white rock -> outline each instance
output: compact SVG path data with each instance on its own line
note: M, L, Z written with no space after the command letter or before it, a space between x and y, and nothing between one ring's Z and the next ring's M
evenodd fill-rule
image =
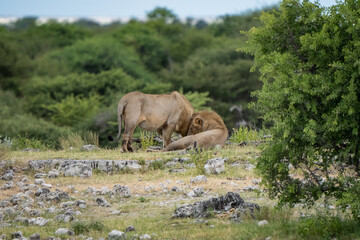
M225 163L224 158L218 157L220 158L217 158L211 159L207 161L204 167L205 171L206 174L210 174L215 173L213 174L218 174L225 171Z
M42 226L46 225L49 220L45 219L41 217L36 217L38 218L34 218L30 219L29 223L35 225Z
M263 226L268 224L270 223L266 220L263 220L258 222L258 226Z
M196 178L191 178L190 183L194 184L201 183L206 183L207 181L207 177L204 175L200 175L198 176L194 177Z
M70 233L69 229L65 228L59 228L55 233L55 235L71 235L68 233Z
M108 235L108 240L113 240L124 239L126 238L126 234L123 232L115 230L112 230Z
M146 234L143 235L139 237L141 238L139 239L143 240L141 239L147 240L148 239L152 239L152 237L150 235Z

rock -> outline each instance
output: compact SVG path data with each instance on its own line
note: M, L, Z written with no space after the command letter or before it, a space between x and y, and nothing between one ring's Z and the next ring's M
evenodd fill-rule
M30 190L36 190L37 188L38 187L34 184L29 184L28 187Z
M31 209L29 213L31 217L35 217L40 215L40 211L37 209L32 209L32 211Z
M265 239L265 240L269 240L273 237L270 236Z
M14 171L10 169L8 170L6 170L4 175L2 176L1 177L2 180L10 181L11 180L14 178Z
M50 190L46 188L40 188L36 190L35 195L36 196L41 196L39 195L50 193Z
M101 192L101 191L93 187L88 187L86 192L95 196L100 194Z
M104 197L98 197L97 199L96 197L96 202L99 206L110 207L111 205L112 204L108 203Z
M259 187L257 186L249 185L251 186L244 187L243 190L246 191L252 191L259 190Z
M68 164L65 163L60 165L59 170L62 172L64 172L64 176L70 176L87 177L91 177L92 175L92 168L87 165L82 163L78 163Z
M6 200L4 200L0 202L0 208L3 208L8 207L12 204L8 201Z
M201 187L196 187L186 195L189 197L199 197L203 195L204 193L204 189Z
M50 184L42 183L41 186L45 188L52 188L52 185Z
M200 175L198 176L194 177L196 178L191 178L190 183L195 184L202 183L206 183L207 181L207 177L204 175Z
M72 185L68 185L67 188L71 193L74 193L75 189L76 188Z
M126 234L123 232L115 230L112 230L108 235L108 240L115 240L122 239L126 239Z
M52 169L52 170L48 172L48 178L57 178L59 175L60 174L58 170L54 169Z
M207 161L204 167L206 175L207 174L218 174L225 171L225 159L227 158L222 158L221 157L217 158L211 159Z
M117 215L121 213L121 211L115 210L110 213L113 215Z
M73 209L69 209L63 214L62 214L55 216L55 220L56 218L57 220L67 222L74 221L78 220L73 216L76 214Z
M30 219L29 223L33 225L43 226L46 225L49 220L45 219L41 217L36 217L38 218L34 218Z
M187 168L196 168L196 167L195 163L189 163L184 166Z
M35 233L29 237L29 240L40 240L40 234L39 233Z
M127 227L125 231L125 232L136 231L134 227L134 226L131 225Z
M174 168L176 169L171 169L170 172L173 173L183 173L187 171L186 169L182 168Z
M129 188L126 186L121 186L117 184L113 186L113 191L115 195L116 196L123 197L127 198L131 196Z
M270 223L266 220L263 220L258 222L258 226L263 226L268 224Z
M144 189L146 192L150 192L154 190L154 187L152 186L148 186L144 187Z
M255 166L247 162L245 165L245 170L251 171L252 170L257 167L255 167Z
M75 235L74 232L66 228L59 228L55 233L55 235L67 235L71 236Z
M103 187L102 189L101 187L100 194L102 195L106 195L110 193L111 193L111 189L110 191L107 187Z
M212 209L214 211L220 211L218 212L228 211L232 208L245 209L249 208L250 205L259 210L261 208L257 204L245 203L238 193L229 192L225 195L221 196L217 198L212 198L208 200L196 202L193 204L186 205L179 208L173 213L173 217L178 218L191 217L195 217L197 218L202 217L206 217L208 214L208 210Z
M26 148L21 151L26 152L38 152L41 150L39 149L30 148Z
M26 176L24 176L21 181L25 183L28 182L29 182L29 178Z
M83 151L94 151L99 150L99 147L98 147L94 145L88 144L90 145L83 145L80 150Z
M145 239L144 240L152 239L152 237L150 235L146 234L142 235L140 237L141 240Z
M12 238L21 239L23 238L23 235L21 231L18 231L11 234L11 236Z
M38 185L43 185L41 184L45 183L44 179L40 178L41 179L35 179L35 184Z
M4 184L4 189L10 189L15 187L14 183L12 182L14 181L10 181Z
M37 173L33 176L36 178L43 178L47 177L47 174L41 173Z

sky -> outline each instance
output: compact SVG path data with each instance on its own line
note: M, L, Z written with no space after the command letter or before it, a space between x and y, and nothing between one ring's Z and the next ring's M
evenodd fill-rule
M31 16L53 18L67 17L86 18L94 18L98 17L123 19L130 18L144 18L148 12L158 7L165 7L171 10L180 18L192 17L196 18L207 17L215 17L227 14L237 14L260 9L266 6L271 6L280 2L277 0L0 0L0 18ZM319 0L320 4L324 6L330 6L335 4L335 0Z

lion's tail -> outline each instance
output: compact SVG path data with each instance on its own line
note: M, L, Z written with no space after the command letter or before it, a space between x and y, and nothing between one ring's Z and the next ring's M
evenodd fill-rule
M112 136L108 136L108 140L110 141L114 141L118 142L120 138L122 129L122 117L124 109L126 105L126 101L121 101L121 99L118 105L118 134L115 140L114 140Z

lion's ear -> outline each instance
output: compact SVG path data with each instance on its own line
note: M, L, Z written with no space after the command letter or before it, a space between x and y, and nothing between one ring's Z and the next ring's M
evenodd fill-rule
M202 126L203 124L203 119L199 117L196 117L194 121L195 123L196 124Z

